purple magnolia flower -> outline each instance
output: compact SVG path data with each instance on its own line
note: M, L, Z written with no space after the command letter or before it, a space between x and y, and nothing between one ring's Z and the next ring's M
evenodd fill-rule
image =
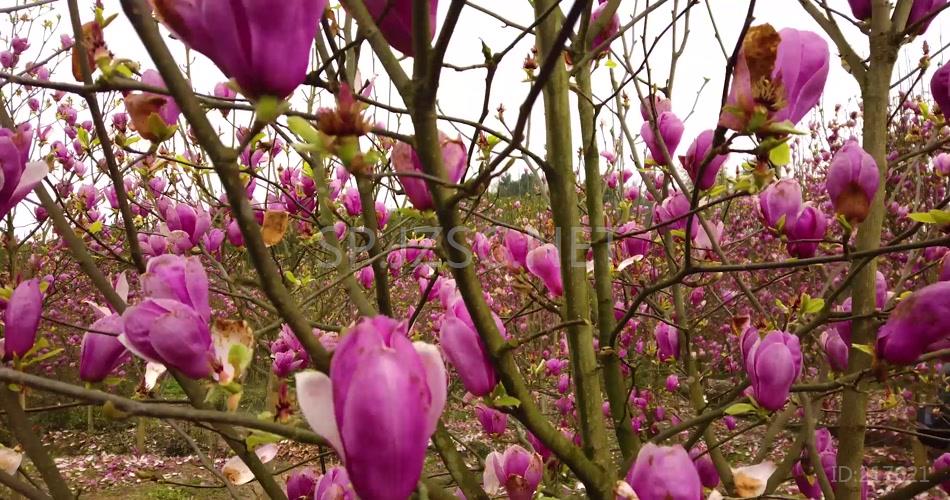
M847 369L849 353L849 347L836 331L829 330L822 333L819 343L822 348L829 364L834 371L843 372Z
M362 209L359 191L355 188L351 187L344 192L343 199L343 205L347 212L351 216L356 216L362 213Z
M856 19L862 20L866 20L870 18L872 13L872 9L871 6L872 0L848 0L852 13Z
M503 240L505 255L510 266L516 268L526 268L527 264L527 256L532 247L533 242L533 238L522 232L510 229L505 232Z
M269 0L238 0L227 2L215 0L152 0L157 16L183 41L193 49L209 57L225 75L234 79L245 95L254 99L267 95L283 98L292 93L305 79L312 46L323 14L327 4L327 0L285 0L277 6Z
M415 176L424 172L422 163L415 150L408 144L399 141L393 148L392 157L393 168L397 172L399 181L408 199L417 210L423 211L432 209L435 205L425 179ZM460 139L451 139L446 135L440 132L440 141L445 172L449 182L456 183L461 179L466 165L466 148ZM429 4L434 5L434 0Z
M636 256L646 256L649 252L652 241L647 234L640 234L628 236L621 236L623 235L640 231L642 229L635 221L631 221L621 226L617 229L618 237L622 237L620 244L621 251L624 257L628 258Z
M311 428L331 444L343 461L356 491L361 498L400 499L407 498L415 488L421 475L429 439L435 430L446 400L446 375L441 356L435 346L420 342L412 343L407 336L406 323L383 316L361 319L340 342L331 361L330 377L320 372L308 371L296 374L298 400L303 414Z
M947 252L942 259L941 270L937 280L941 281L950 281L950 252Z
M213 93L214 97L224 100L234 100L236 97L236 93L234 89L226 82L220 82L215 85L213 89Z
M504 413L479 403L475 408L475 414L484 432L490 436L498 436L503 435L506 429L508 416Z
M451 313L445 314L439 334L440 344L448 360L455 368L466 390L476 396L483 396L489 394L498 383L497 375L488 353L487 349L475 329L465 321Z
M678 329L664 322L659 322L654 331L657 347L657 352L658 356L661 360L678 359L680 354L679 349L679 334Z
M674 154L679 144L685 129L683 122L670 110L659 115L656 120L656 128L670 158L675 158ZM654 161L659 164L665 165L667 161L663 148L655 136L654 132L653 125L650 121L645 121L641 128L641 135L647 146Z
M759 211L766 225L771 228L776 228L786 225L790 219L796 216L802 210L802 192L800 184L795 179L782 179L766 188L759 196Z
M763 338L759 339L749 350L746 356L746 367L752 386L753 393L757 402L764 408L774 411L781 409L785 404L792 384L801 373L802 365L802 355L798 337L782 331L771 331Z
M943 177L950 177L950 153L942 153L933 158L933 163L934 169L938 176Z
M828 223L824 213L807 202L797 214L787 220L784 228L788 239L786 247L790 255L797 258L806 258L815 257L818 247L826 232Z
M277 376L283 378L302 369L308 365L310 361L309 356L297 337L293 333L289 326L284 324L277 339L271 343L270 347L273 358L272 369L273 373Z
M941 111L945 117L950 116L950 64L943 64L934 74L931 81L931 92L934 99L939 106Z
M901 301L891 313L886 324L878 331L877 352L882 358L893 364L912 364L923 353L946 346L950 330L950 281L941 281L920 289Z
M837 213L842 215L852 224L860 223L866 218L870 210L871 203L878 189L880 181L880 175L876 161L858 145L857 141L851 141L841 148L833 159L829 168L825 186Z
M687 451L681 445L667 446L658 446L652 443L648 443L641 448L634 464L626 476L626 481L633 489L640 500L694 500L702 498L702 481Z
M694 448L688 453L692 460L702 485L707 488L714 488L719 485L720 479L719 474L714 465L710 456L704 449L698 448Z
M667 391L671 392L675 392L679 389L680 383L677 374L670 374L666 380L666 387Z
M23 124L14 131L6 128L0 128L0 172L3 176L0 180L0 218L4 217L39 184L49 172L49 168L45 161L29 162L29 155L33 135L31 125Z
M6 304L4 315L3 361L9 361L15 357L21 358L32 349L35 343L38 328L42 313L42 307L43 295L40 289L40 280L35 278L20 283L14 290Z
M934 461L933 468L935 472L939 472L945 469L950 468L950 453L944 453ZM945 492L950 493L950 480L941 483L940 486Z
M347 473L346 469L339 467L334 467L321 477L318 482L313 493L313 500L359 500Z
M756 123L763 120L753 120L757 115L765 118L763 125L788 121L794 126L818 103L828 76L830 55L827 42L817 33L787 28L778 33L768 24L753 26L746 35L737 63L729 95L720 117L720 125L738 131L746 131L752 123ZM757 132L763 126L757 126Z
M201 239L208 231L211 225L211 217L205 210L197 210L193 207L184 203L179 203L173 208L170 207L164 211L167 228L172 232L179 231L183 232L192 246L196 246L200 243Z
M563 285L561 273L560 258L558 249L552 244L545 244L529 252L526 258L526 266L529 271L540 279L545 285L553 297L560 297L563 293Z
M123 332L119 337L120 342L134 354L148 361L162 364L177 369L189 377L199 379L211 375L217 362L209 327L210 311L208 300L208 280L203 267L197 257L188 258L167 254L149 260L146 273L141 277L143 292L149 299L130 307L123 314Z
M654 118L654 112L656 117L658 117L664 113L672 111L672 104L670 99L662 98L655 94L651 94L650 96L642 100L640 106L640 110L641 116L644 121L648 121Z
M656 206L654 212L654 225L666 224L659 230L665 232L675 230L681 230L686 227L687 219L687 215L690 211L691 201L683 192L677 191L663 200L661 204Z
M123 324L122 317L118 314L112 314L99 319L90 326L90 330L84 334L81 345L81 353L79 375L82 380L91 383L99 382L103 380L130 357L128 351L118 339L118 335L122 333Z
M161 142L169 138L173 131L171 127L176 124L180 115L180 109L174 99L165 95L148 92L137 92L127 94L123 99L134 129L144 138L153 142ZM150 69L143 72L141 79L142 83L153 87L162 88L166 87L162 78L158 72Z
M929 27L932 21L944 6L947 4L948 0L914 0L912 4L907 23L907 27L913 34L922 35Z
M295 471L289 474L286 481L286 493L289 500L312 500L318 479L317 473L311 468L305 468L298 471Z
M698 135L687 151L686 156L681 158L683 166L696 186L702 190L710 189L715 183L719 171L722 165L728 158L728 154L724 155L716 155L711 158L709 162L704 165L704 161L712 148L714 137L714 130L706 130ZM699 177L701 171L703 176Z
M517 445L512 445L502 454L493 451L486 457L483 478L483 482L486 492L494 496L503 487L509 499L514 500L530 500L539 484L543 473L543 464L541 456L536 453L532 453Z
M598 32L593 38L591 48L597 48L613 37L619 32L620 24L620 20L619 15L615 12L614 14L601 31ZM591 27L601 17L602 17L607 6L607 0L599 0L599 4L593 11L590 20ZM605 46L603 50L608 50L608 47Z
M374 19L385 39L393 47L408 56L414 56L412 14L412 0L367 0L365 4L367 9ZM437 22L437 15L438 0L429 0L429 41L434 35Z

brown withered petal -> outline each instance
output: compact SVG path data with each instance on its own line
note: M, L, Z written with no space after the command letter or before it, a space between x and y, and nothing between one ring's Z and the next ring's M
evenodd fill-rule
M763 79L770 79L773 71L781 38L774 28L769 24L762 24L750 28L745 36L742 49L750 74L750 80L753 85Z
M272 246L280 242L284 236L289 226L289 213L282 211L265 211L262 229L262 234L265 245L268 247Z
M153 113L157 114L166 101L165 97L138 93L133 93L125 97L125 105L131 120L133 129L137 131L143 138L154 142L160 139L151 128L150 117Z

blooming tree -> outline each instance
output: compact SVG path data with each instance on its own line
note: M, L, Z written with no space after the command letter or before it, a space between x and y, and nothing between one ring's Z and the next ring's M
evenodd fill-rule
M671 499L754 497L788 491L809 498L908 498L941 485L950 491L950 454L928 456L916 435L946 447L939 429L918 429L906 412L938 401L950 339L950 196L950 64L937 68L935 50L912 45L948 6L947 0L798 0L815 25L780 29L756 17L756 0L749 1L737 33L719 32L710 2L533 1L529 24L466 0L189 0L55 1L14 1L0 59L0 213L4 218L4 302L0 404L9 434L0 433L0 485L29 498L71 498L76 495L27 410L38 394L101 406L104 415L199 423L220 437L232 456L215 474L229 490L254 480L269 498L556 497ZM716 117L695 117L673 86L692 20L708 11L724 65ZM866 452L867 434L876 427L911 436L916 451L899 458L918 474L879 481ZM452 62L449 49L472 42L457 34L460 19L476 11L517 34L503 49L482 42L480 63ZM454 117L440 106L450 71L484 81L479 115ZM859 106L820 107L836 52L861 91ZM500 67L523 69L516 120L490 113ZM308 444L332 466L278 472L269 464L287 440ZM112 34L124 22L145 51L138 59ZM210 83L192 70L195 59L211 62L228 80ZM266 396L256 399L250 373L267 370ZM482 433L462 438L454 431L474 416ZM160 395L173 384L190 404L177 406ZM904 55L921 61L904 75L894 69ZM47 20L60 7L65 28ZM736 450L752 434L756 449Z

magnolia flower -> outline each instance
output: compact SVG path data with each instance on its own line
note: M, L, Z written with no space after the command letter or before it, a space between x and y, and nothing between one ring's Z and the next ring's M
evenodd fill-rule
M504 434L506 428L508 415L504 413L479 403L475 408L475 415L481 425L484 432L490 436L499 435Z
M662 144L671 159L676 157L674 155L685 129L683 122L671 111L660 113L656 120L656 128L662 141ZM654 161L659 164L665 165L667 161L663 148L654 133L653 123L646 121L641 128L641 135L647 146Z
M899 302L897 306L891 313L886 324L878 331L877 351L880 356L889 362L897 364L913 364L921 354L940 348L945 348L950 331L950 281L941 281L920 289Z
M825 185L833 205L837 213L843 216L852 224L860 223L866 218L870 210L871 203L878 189L880 181L880 175L876 161L858 145L856 141L851 141L841 148L835 156L830 165Z
M367 9L373 18L387 42L394 48L408 56L414 56L413 35L412 0L367 0L365 4ZM437 21L437 15L438 0L429 0L429 16L428 23L429 31L428 42L434 37Z
M269 0L238 0L227 2L216 0L152 0L157 16L176 36L193 49L210 58L226 76L234 79L244 94L253 99L266 95L284 98L293 92L305 79L311 50L327 0L284 0L278 5Z
M652 443L648 443L641 448L634 464L626 476L626 482L631 486L639 500L695 500L701 498L702 492L701 480L690 456L682 446L658 446Z
M945 469L950 468L950 453L944 453L934 461L933 468L935 472L939 472ZM944 481L939 485L946 493L950 493L950 480Z
M593 38L591 48L595 48L599 47L613 37L619 32L620 24L620 18L616 11L604 26ZM599 5L595 7L591 15L590 24L592 26L603 16L607 6L607 0L599 0ZM604 51L609 50L605 46Z
M129 358L129 353L118 339L118 335L122 332L123 322L120 314L112 314L96 321L89 327L91 331L85 333L82 340L79 375L82 380L88 382L102 382L108 375Z
M775 229L786 224L802 210L802 192L800 184L795 179L782 179L768 187L759 194L759 212L767 226Z
M526 266L529 272L538 277L544 284L553 297L560 297L564 293L561 272L560 257L558 249L552 244L545 244L529 252L526 257Z
M510 229L505 232L503 240L504 252L507 261L510 266L516 269L526 268L527 262L527 256L534 243L533 238L520 231Z
M945 117L950 116L950 64L943 64L934 74L931 81L931 92L934 99L939 106L941 111Z
M221 470L223 476L230 482L235 485L242 485L247 483L254 479L254 474L238 455L229 459L223 466ZM275 458L279 449L277 444L272 443L258 447L254 451L261 463L267 463Z
M32 130L30 124L25 124L18 127L15 131L0 127L0 184L0 218L6 217L15 206L27 196L33 189L49 172L49 168L45 161L28 162L32 139Z
M839 372L843 372L847 369L849 354L849 347L837 332L832 330L826 330L820 337L819 344L824 352L827 360L833 370Z
M652 94L640 102L640 110L641 116L644 121L648 121L664 113L672 110L672 104L670 99L662 98L655 94Z
M312 500L318 479L317 473L311 468L305 468L300 470L292 472L288 475L286 482L286 494L289 500Z
M675 359L679 359L679 333L677 328L665 322L659 322L654 331L657 347L657 351L658 357L662 360Z
M32 279L21 283L15 288L6 305L4 316L4 329L3 360L8 361L15 358L21 358L31 350L35 344L38 326L41 318L43 297L38 279Z
M493 390L498 381L496 372L483 342L474 328L461 319L448 312L443 319L439 334L440 345L449 361L455 368L463 385L467 391L477 396L485 396Z
M766 24L751 27L745 36L736 65L729 96L720 116L719 124L733 130L745 132L751 125L756 128L750 132L762 132L767 125L788 121L793 127L816 105L823 91L828 76L830 55L827 42L817 33L787 28L777 33L771 25Z
M784 229L788 239L786 246L790 255L797 258L807 258L814 257L821 241L825 235L828 223L825 214L807 202L796 215L786 220Z
M486 457L483 478L483 482L486 492L492 495L497 494L503 487L509 499L514 500L530 500L540 482L543 471L543 464L540 454L532 453L517 445L512 445L502 454L493 451Z
M771 462L767 461L758 464L732 469L733 478L736 494L741 498L751 498L763 495L769 478L775 471L777 467Z
M728 158L728 154L712 156L708 163L703 163L712 148L714 137L714 130L706 130L698 135L687 151L686 157L681 157L682 163L690 178L699 189L704 190L711 188L715 182L722 165Z
M22 461L23 454L17 452L13 449L0 445L0 471L12 476L16 474Z
M421 474L429 439L435 430L446 400L446 375L442 359L436 347L422 342L413 343L407 338L406 323L383 316L361 319L340 342L331 361L330 376L313 370L296 374L297 394L303 415L314 431L328 441L342 459L356 491L362 498L405 499L415 488Z
M421 160L413 147L406 143L399 142L393 147L392 158L392 163L398 179L408 199L417 210L424 211L434 208L434 203L425 179L417 175L425 173ZM450 139L447 135L440 132L439 136L444 168L448 183L457 183L461 178L466 167L467 155L465 147L460 139ZM433 0L431 4L436 4Z
M134 128L143 138L153 142L161 142L170 138L174 132L174 128L180 115L180 109L174 99L165 95L148 92L136 92L125 95L124 102ZM148 70L142 73L142 83L154 87L165 88L164 81L156 70Z
M763 338L757 340L748 351L745 357L746 369L748 373L756 401L764 408L774 411L781 409L785 404L792 384L801 373L802 365L802 355L798 337L782 331L771 331Z
M668 196L660 205L655 206L654 213L654 225L665 224L660 230L664 232L674 230L680 230L686 228L687 219L687 215L690 211L691 201L683 192L677 191Z

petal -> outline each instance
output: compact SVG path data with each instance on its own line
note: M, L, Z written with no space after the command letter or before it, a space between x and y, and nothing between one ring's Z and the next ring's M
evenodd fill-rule
M436 346L419 341L412 344L419 355L426 373L427 381L431 397L431 403L427 416L429 426L428 435L431 436L434 432L445 406L447 395L447 376L445 366L441 354Z
M483 475L483 485L486 492L490 495L495 495L500 491L502 482L498 477L496 471L502 469L501 465L502 455L496 451L493 451L486 457Z
M742 498L757 497L764 494L767 482L770 477L775 471L777 467L771 462L767 461L757 464L743 467L733 470L734 481L737 494Z
M22 461L23 455L10 448L0 445L0 470L11 476L15 475Z
M213 354L211 336L207 326L194 310L184 304L179 304L167 313L156 318L149 331L149 340L152 346L166 364L179 370L190 378L199 379L209 376L212 372L212 360Z
M340 457L344 459L344 451L335 416L331 380L324 373L313 371L305 371L295 374L297 396L298 402L305 419L313 430L319 435L328 441Z

